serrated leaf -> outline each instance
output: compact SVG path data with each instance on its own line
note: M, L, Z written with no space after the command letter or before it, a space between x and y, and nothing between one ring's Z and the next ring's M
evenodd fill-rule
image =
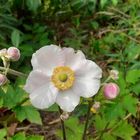
M116 102L118 103L110 104L105 110L105 116L107 119L108 120L113 120L120 117L121 118L123 118L125 115L125 111L122 106L122 103L120 102Z
M129 124L125 121L125 122L120 123L119 127L116 128L112 133L112 134L117 136L125 140L132 140L132 135L133 137L136 133L136 130Z
M13 46L18 47L20 42L20 32L18 30L14 30L11 35L11 39Z
M125 87L127 87L126 82L124 78L124 73L120 72L119 71L119 76L118 83L120 90L120 94L123 95L121 94L126 94L128 91L129 90Z
M105 126L106 126L107 122L104 118L102 118L98 115L96 115L95 118L95 128L99 131L104 130Z
M140 70L129 70L127 73L126 77L126 81L130 83L134 84L139 80L140 76Z
M19 106L14 109L14 110L16 114L16 116L18 119L18 120L22 122L22 121L26 119L30 121L32 123L36 123L41 125L42 123L41 118L39 113L34 107L30 106Z
M139 95L140 93L140 81L137 82L139 83L137 83L131 87L131 91L132 91L137 95Z
M101 140L117 140L115 136L113 136L109 133L104 133Z
M133 114L135 116L137 111L137 107L138 99L135 99L137 98L130 96L132 95L128 95L124 97L123 102L123 106L128 112Z
M67 138L70 140L81 140L82 138L83 131L84 127L84 125L80 124L78 118L72 117L71 118L65 121L65 125L67 129L66 128ZM57 133L58 136L62 138L62 131L59 130Z
M23 94L24 96L23 92L17 92L19 88L18 87L15 91L13 87L9 85L6 93L4 94L3 95L3 103L4 107L8 107L10 109L16 106L17 104L18 103L22 101L23 99Z

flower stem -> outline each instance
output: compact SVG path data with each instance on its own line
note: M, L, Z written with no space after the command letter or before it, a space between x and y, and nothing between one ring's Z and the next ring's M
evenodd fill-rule
M7 73L17 76L22 77L27 77L27 75L23 73L16 71L12 69L8 69L4 67L0 67L0 70L5 71L7 71Z
M66 134L64 122L61 118L61 124L63 136L63 140L66 140ZM60 116L63 112L59 106L58 109L59 107L59 110Z
M83 134L82 140L86 140L86 133L88 128L88 124L90 115L90 109L92 105L92 103L93 102L89 101L87 114L85 126Z

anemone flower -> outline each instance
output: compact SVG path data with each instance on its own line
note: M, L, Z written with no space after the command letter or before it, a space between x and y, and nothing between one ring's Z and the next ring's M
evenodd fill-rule
M84 97L87 98L91 97L97 93L100 87L100 79L102 76L102 71L98 65L92 61L86 59L84 54L79 50L75 52L74 49L70 48L60 48L59 46L53 45L49 45L41 48L33 54L31 62L33 69L29 75L26 82L25 89L29 94L30 99L32 104L37 108L42 109L48 108L49 107L55 103L57 103L63 111L70 112L72 112L79 103L80 99L80 97Z

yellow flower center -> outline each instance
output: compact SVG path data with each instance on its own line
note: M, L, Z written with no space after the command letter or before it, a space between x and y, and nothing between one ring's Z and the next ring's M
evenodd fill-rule
M56 87L60 90L66 90L72 87L73 84L75 79L74 74L74 72L70 67L66 66L58 66L60 67L56 67L53 72L53 74L51 78L51 80L55 86Z

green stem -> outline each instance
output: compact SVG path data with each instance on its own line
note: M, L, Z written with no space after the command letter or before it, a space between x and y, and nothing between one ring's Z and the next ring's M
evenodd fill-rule
M61 123L63 136L63 140L66 140L66 134L64 122L61 118ZM63 112L59 106L59 110L60 116Z
M16 71L12 69L10 69L6 70L8 69L4 67L0 67L0 70L5 71L7 70L7 73L17 76L22 77L27 77L27 75L23 73Z
M92 104L92 103L93 102L89 101L87 114L85 126L83 134L82 140L86 140L86 133L88 128L88 124L90 115L90 111Z

